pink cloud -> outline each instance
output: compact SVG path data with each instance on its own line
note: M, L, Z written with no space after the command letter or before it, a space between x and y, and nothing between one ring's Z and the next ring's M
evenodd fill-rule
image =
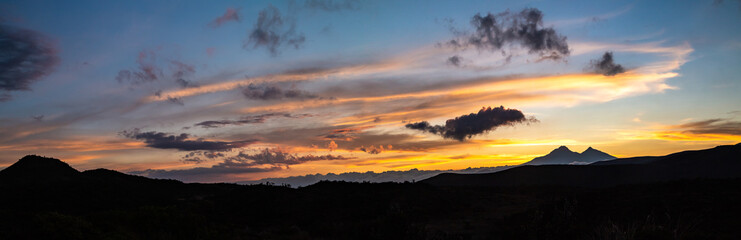
M213 20L209 25L211 27L215 28L219 27L227 22L232 21L239 21L239 9L229 8L227 8L226 12L221 16Z

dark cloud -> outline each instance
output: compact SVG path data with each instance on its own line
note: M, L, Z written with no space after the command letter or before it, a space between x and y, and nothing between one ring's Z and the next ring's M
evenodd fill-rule
M613 56L613 52L605 52L600 59L591 60L588 67L589 70L607 76L613 76L625 72L625 70L622 65L614 63Z
M354 158L337 155L302 155L292 154L279 149L267 149L267 148L253 154L242 152L233 156L226 156L222 153L213 151L194 151L185 155L181 160L187 163L200 163L215 159L223 159L223 161L209 167L199 167L190 169L176 170L159 170L149 169L141 171L134 171L129 173L153 178L176 179L188 182L209 182L218 181L236 175L265 172L278 171L287 168L291 165L299 164L310 161L329 160L349 160Z
M295 21L283 17L278 9L271 5L261 11L260 12L257 21L252 30L250 30L248 38L244 42L244 47L254 49L261 47L264 47L274 56L278 54L283 46L292 46L297 50L305 41L305 37L303 33L297 33L295 29ZM288 25L287 30L284 26L284 23Z
M276 117L293 118L300 118L311 117L315 115L309 114L300 114L296 115L288 113L268 113L266 114L244 116L237 120L215 120L205 121L194 124L194 126L198 126L204 128L215 128L224 126L229 125L238 125L249 124L264 123L267 119Z
M307 8L326 11L330 12L346 10L356 10L360 9L361 2L358 0L306 0L304 6Z
M540 56L540 60L550 59L555 60L561 59L569 55L570 51L565 36L560 35L551 27L543 27L543 15L540 10L533 8L527 8L517 13L513 13L508 11L496 14L489 13L485 15L477 14L471 19L471 24L474 28L473 33L467 33L463 31L453 31L458 37L448 42L448 45L458 48L463 48L474 47L480 50L500 51L506 55L512 55L506 52L505 47L513 45L517 45L527 49L530 54L536 54Z
M678 129L683 129L685 133L702 134L716 134L737 135L741 135L741 121L735 121L724 119L708 119L710 120L697 121L679 125L674 127Z
M58 50L51 40L44 35L35 31L0 24L0 66L0 91L15 91L30 90L30 85L35 82L40 80L51 73L59 62L59 59L57 54ZM1 93L0 97L0 101L7 101L11 99L11 95L7 93Z
M447 63L457 67L460 67L462 63L462 57L456 55L448 58Z
M226 23L230 21L240 21L239 10L241 9L227 8L226 12L221 16L216 18L210 24L209 22L209 26L213 28L217 28Z
M219 151L227 151L236 148L241 148L256 142L258 140L228 141L209 141L198 138L200 139L191 140L189 134L183 133L179 135L170 135L165 133L152 131L148 132L141 132L138 128L130 131L123 131L119 133L122 136L133 139L145 141L147 147L162 149L176 149L182 151L194 151L198 150Z
M0 93L0 102L4 102L12 100L12 96L10 94L6 93Z
M201 163L206 161L225 157L226 155L223 153L216 151L192 151L181 158L181 161L185 163Z
M171 66L172 76L177 84L184 88L191 87L197 87L197 85L190 81L184 78L191 77L195 72L195 66L183 63L179 61L172 60L170 62Z
M471 136L482 134L494 130L500 126L511 126L518 123L527 123L537 121L534 117L527 118L520 110L514 109L506 109L502 106L494 108L483 108L477 113L473 113L447 120L445 125L432 125L425 121L414 123L410 123L405 126L408 128L418 130L440 135L445 138L455 139L461 141L473 137Z
M167 96L167 101L171 103L179 105L184 106L184 102L183 102L182 98Z
M361 146L359 149L361 151L371 154L379 154L386 150L388 150L392 149L392 145L388 145L386 149L385 150L383 145L378 145L380 146L376 147L373 145L372 145L368 147Z
M163 73L161 68L156 65L156 56L154 51L145 50L140 52L138 56L137 61L138 66L136 70L121 70L116 77L116 80L120 83L129 83L133 85L138 85L144 83L152 82L157 80L163 77Z
M179 78L175 80L176 83L183 88L196 87L198 87L199 86L195 84L190 81L180 78Z
M324 99L312 93L297 89L293 86L286 88L282 87L278 84L272 84L262 83L258 84L254 83L250 83L249 85L242 89L242 92L246 98L256 100L269 100L292 99L302 100L313 99Z
M324 160L342 160L355 159L350 157L344 157L340 155L306 155L300 156L296 154L292 154L279 149L270 149L266 148L256 154L250 154L242 152L235 156L226 158L223 164L227 164L231 166L247 167L263 165L282 166L286 166L304 163L304 162Z

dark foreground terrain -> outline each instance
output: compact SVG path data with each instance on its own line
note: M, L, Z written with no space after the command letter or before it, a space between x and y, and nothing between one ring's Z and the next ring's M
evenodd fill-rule
M684 154L672 164L667 156L643 161L610 162L588 166L554 166L561 169L554 173L553 166L526 166L488 175L445 175L416 183L366 183L324 182L296 189L283 186L220 184L186 184L171 180L155 180L102 169L80 172L55 159L29 156L0 172L0 239L741 239L741 173L727 174L741 159L739 152L740 144ZM604 178L630 179L631 171L663 173L658 177L638 177L640 181L613 181ZM518 179L539 179L531 176L541 176L553 182ZM494 184L489 181L510 181L510 184ZM574 184L581 181L596 181L600 183ZM696 166L697 162L705 162L704 168ZM604 176L588 174L595 171ZM555 181L562 177L569 181Z

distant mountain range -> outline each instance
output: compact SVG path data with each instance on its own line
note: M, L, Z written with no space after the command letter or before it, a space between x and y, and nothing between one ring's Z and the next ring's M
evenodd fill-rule
M239 184L252 184L269 183L281 185L289 185L293 187L299 187L311 185L321 181L336 181L380 183L381 182L413 182L422 180L447 172L452 173L469 174L488 173L500 171L516 167L517 165L511 166L487 167L473 168L469 168L457 170L423 170L413 169L405 171L388 171L377 173L372 171L364 172L349 172L338 174L331 173L325 174L312 174L300 176L296 176L281 178L269 178L253 181L246 181L236 182Z
M559 186L594 187L603 187L627 184L649 183L688 179L708 179L741 178L741 144L721 146L710 149L694 151L686 151L658 157L642 157L619 159L595 163L588 165L557 165L523 166L493 173L469 175L450 173L443 173L423 181L428 184L442 186L542 186L546 185Z
M413 169L405 171L389 171L378 173L370 171L368 172L350 172L338 174L331 173L325 174L313 174L280 178L269 178L253 181L243 181L237 183L244 184L271 183L280 184L286 184L296 187L307 186L322 181L376 182L410 182L423 180L437 175L443 173L474 174L487 173L491 173L509 169L519 165L512 166L486 167L461 169L459 170L423 170ZM522 165L544 165L565 164L580 165L592 163L600 161L616 159L615 157L603 152L590 147L581 153L571 151L565 146L560 146L544 156L538 157Z

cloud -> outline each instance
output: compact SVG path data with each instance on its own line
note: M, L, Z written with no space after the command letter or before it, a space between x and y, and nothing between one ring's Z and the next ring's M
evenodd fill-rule
M293 46L296 50L306 41L305 37L303 33L297 33L295 29L295 21L283 18L279 10L271 5L261 11L260 12L257 21L249 34L248 38L244 42L244 47L254 49L264 47L274 56L279 54L280 50L284 45ZM284 30L284 23L288 23L288 28Z
M171 64L172 76L177 84L184 88L193 87L197 87L197 85L192 83L184 78L189 77L195 73L195 66L183 63L175 60L171 60L170 63Z
M709 119L705 120L695 121L676 125L660 125L656 128L637 130L633 129L624 131L620 133L628 139L635 140L655 140L678 141L690 141L694 142L707 141L712 141L737 142L741 141L741 121L737 121L728 119Z
M600 59L591 60L589 64L588 69L595 73L602 74L606 76L613 76L625 72L625 70L622 65L614 63L613 57L613 53L609 51L604 53Z
M229 125L237 125L250 124L263 123L269 118L279 117L292 118L298 118L311 117L315 115L309 114L303 114L293 115L289 113L268 113L266 114L244 116L237 120L213 120L205 121L194 124L194 126L205 128L215 128L224 126Z
M240 21L239 10L241 9L227 8L226 12L221 16L216 18L210 24L209 22L209 26L213 28L217 28L226 23L232 21L236 21L236 22Z
M457 55L456 55L448 58L447 63L457 67L460 67L461 65L462 59L463 58Z
M254 154L242 152L235 156L226 158L223 164L232 166L247 167L263 165L284 166L299 164L310 161L329 160L342 160L355 159L351 157L346 157L339 155L311 155L311 154L300 156L296 154L292 154L277 148L271 149L266 148L259 152Z
M56 47L48 37L38 32L32 30L19 28L0 24L0 52L2 52L2 57L0 57L0 91L15 91L30 90L30 85L35 82L40 80L51 73L59 62L58 51ZM0 96L0 101L7 101L11 99L10 93L3 93Z
M138 85L144 83L152 82L157 80L163 77L162 69L156 65L156 56L154 51L148 50L144 50L139 53L137 60L138 68L135 70L121 70L118 74L115 79L120 83L129 83L133 85Z
M307 8L326 11L328 12L332 12L346 10L356 10L360 9L361 2L358 0L306 0L304 6Z
M183 106L184 106L184 102L183 102L182 98L180 98L168 96L167 98L168 102Z
M336 142L332 140L333 141L331 141L327 144L327 148L328 148L330 152L336 150L338 148L338 144L334 143Z
M674 128L679 129L683 129L684 133L701 134L714 134L733 135L737 135L741 136L741 121L735 121L724 119L708 119L710 120L697 121L674 126Z
M185 163L201 163L206 161L224 157L226 156L225 154L220 152L214 151L192 151L181 158L181 161Z
M261 84L250 83L248 86L242 89L242 93L246 98L254 100L269 100L292 99L304 100L309 99L324 99L312 93L297 89L293 86L287 89L285 89L278 84L274 84L260 83Z
M190 140L190 135L185 133L178 135L170 135L165 133L152 131L148 132L141 132L138 128L130 131L123 131L118 134L128 138L139 140L143 140L147 147L162 149L176 149L182 151L194 151L198 150L221 151L227 151L236 148L244 147L256 142L258 140L228 141L209 141L201 139Z
M128 70L120 70L115 79L120 83L126 83L134 86L146 83L154 82L163 79L172 79L178 85L184 88L197 87L193 82L186 79L193 76L196 72L196 67L192 65L176 60L169 60L164 63L169 65L168 71L163 70L162 62L158 62L158 58L155 50L143 50L139 52L136 62L137 64L136 69ZM160 91L158 96L162 96Z
M480 50L500 51L504 54L508 54L505 48L513 45L517 45L527 49L530 54L536 54L540 56L540 60L548 59L555 60L561 59L569 55L570 51L565 36L560 35L551 27L543 27L543 15L541 11L535 8L526 8L518 13L514 13L507 11L496 14L489 13L485 15L477 14L471 19L471 24L474 28L473 33L466 33L459 31L453 31L458 37L452 40L448 41L448 45L458 48L463 48L474 47Z
M471 138L472 136L482 134L494 130L500 126L511 126L518 123L526 123L538 121L534 117L527 118L520 110L514 109L506 109L502 106L494 108L483 108L477 113L473 113L447 120L445 125L432 125L425 121L407 124L406 128L418 130L440 135L445 138L455 139L461 141Z
M30 117L36 121L43 121L43 120L45 116L43 115L34 115L36 116L32 116Z
M338 140L351 141L355 138L357 134L361 133L362 131L372 127L355 127L353 128L347 128L335 129L333 130L328 134L321 136L325 139L330 140Z
M388 145L386 149L385 150L383 145L379 145L378 148L372 145L368 147L361 146L359 149L360 150L367 153L372 154L379 154L386 150L388 150L392 149L392 145Z

